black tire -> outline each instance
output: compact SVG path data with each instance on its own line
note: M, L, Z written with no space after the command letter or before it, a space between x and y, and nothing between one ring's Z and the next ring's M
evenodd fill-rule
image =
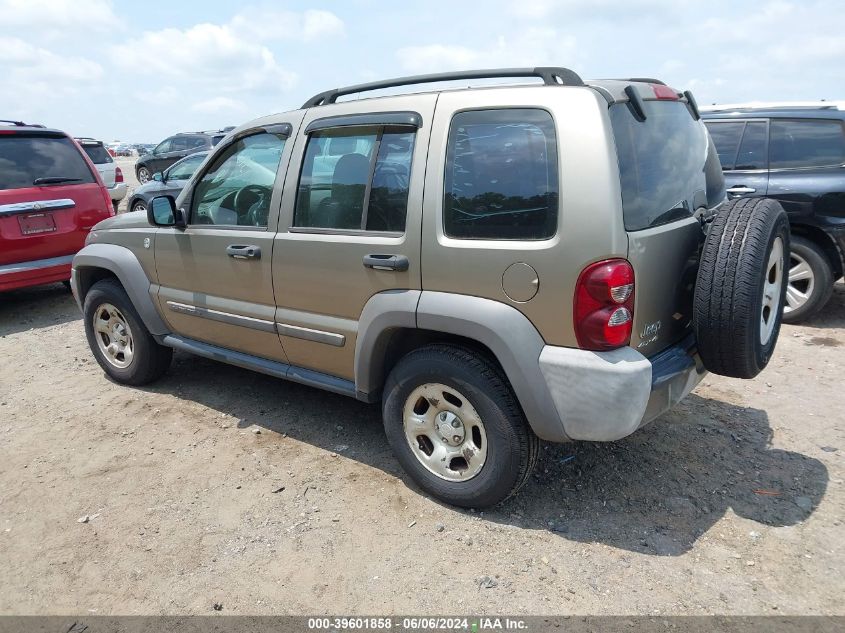
M136 212L143 211L145 214L147 210L147 204L142 200L137 200L132 203L131 210L132 212Z
M136 172L136 176L140 184L145 184L151 180L152 174L147 167L139 167Z
M789 251L790 235L787 216L779 202L763 198L745 198L728 202L714 218L705 241L697 277L694 302L693 325L697 337L699 353L706 368L712 373L739 378L753 378L767 365L777 341L786 289L786 255ZM766 342L761 341L761 321L764 315L763 294L772 248L778 238L782 239L783 258L781 269L780 294L776 309L768 314L776 320Z
M172 359L172 349L158 344L147 329L120 283L114 279L104 279L95 283L85 296L83 308L85 330L89 345L97 361L106 374L119 383L137 386L149 383L157 379L167 371ZM97 341L93 323L95 313L105 303L111 304L117 308L126 320L132 335L133 347L133 358L126 367L117 367L105 357Z
M383 396L383 418L386 435L395 455L406 472L421 488L434 497L454 506L477 508L491 507L514 495L526 482L533 471L540 453L540 441L528 425L506 378L493 362L471 350L449 345L435 344L412 351L400 360L387 379ZM455 389L468 399L482 420L486 437L486 459L477 475L465 481L447 481L429 471L413 453L405 436L403 414L406 401L415 389L429 383L438 383Z
M788 323L799 323L817 314L827 303L833 291L834 281L833 271L829 260L822 248L814 242L799 236L791 236L791 256L796 256L804 260L811 270L813 275L812 280L803 280L794 282L795 288L803 292L809 291L809 296L803 304L793 309L789 308L789 295L784 307L783 322ZM798 264L798 260L792 260L787 268L792 268L793 264Z

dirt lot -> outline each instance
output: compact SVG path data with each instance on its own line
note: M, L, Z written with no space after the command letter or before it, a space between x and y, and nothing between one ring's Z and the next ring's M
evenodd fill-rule
M290 613L453 613L800 614L845 613L845 486L845 402L841 388L845 357L845 286L840 283L824 315L805 327L785 327L772 365L752 383L710 376L683 405L623 442L548 446L536 477L506 506L486 513L460 512L426 498L402 475L383 438L378 409L337 396L178 353L166 379L150 388L134 389L109 383L88 352L77 308L61 285L6 294L0 300L0 612L7 614L210 614L216 602L225 614Z

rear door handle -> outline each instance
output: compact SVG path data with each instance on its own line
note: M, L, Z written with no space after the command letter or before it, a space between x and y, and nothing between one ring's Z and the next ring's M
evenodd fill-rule
M400 272L409 270L409 261L407 257L403 255L387 254L369 254L364 256L363 261L364 267L376 270L387 270Z
M229 245L226 249L227 256L237 259L260 259L261 255L261 250L259 246L251 245Z
M730 194L742 194L755 193L757 189L743 186L735 186L725 190Z

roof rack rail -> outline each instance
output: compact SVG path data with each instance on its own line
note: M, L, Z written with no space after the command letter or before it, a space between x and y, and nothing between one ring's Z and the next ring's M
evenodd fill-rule
M581 77L571 70L563 67L537 67L533 68L509 68L463 71L428 74L404 77L354 85L330 90L317 94L304 103L302 109L335 103L338 97L346 95L383 89L388 88L420 84L473 79L503 78L512 77L538 77L543 79L544 84L549 85L580 86L584 85Z
M718 112L742 110L746 111L753 110L845 110L845 101L841 100L832 100L830 101L805 101L761 102L763 101L704 106L700 108L702 111L711 112Z
M0 119L0 123L7 123L11 125L25 127L33 127L44 128L45 126L41 124L28 124L22 121L16 120L10 120Z

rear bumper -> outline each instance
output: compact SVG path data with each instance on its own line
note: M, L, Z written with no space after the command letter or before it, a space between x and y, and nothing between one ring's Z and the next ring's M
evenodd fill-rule
M69 280L71 275L71 263L74 255L10 264L0 266L0 292L43 284Z
M667 410L691 392L706 373L696 349L694 337L690 336L650 359L629 347L607 352L593 352L575 349L546 346L541 353L539 361L546 384L561 420L565 436L575 440L598 441L613 441L629 435Z
M126 197L127 191L127 185L124 181L124 183L117 183L112 187L108 189L111 200L115 201L119 201Z

